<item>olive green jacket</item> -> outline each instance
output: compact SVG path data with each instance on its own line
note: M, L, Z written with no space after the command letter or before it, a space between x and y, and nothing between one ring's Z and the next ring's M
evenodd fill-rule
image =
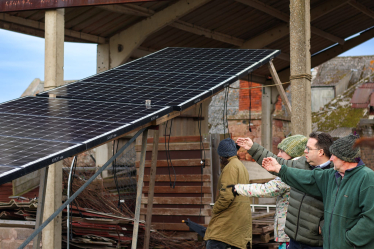
M252 220L250 202L249 197L241 196L234 197L231 187L227 188L225 187L229 185L244 184L249 184L249 176L248 171L236 156L229 158L229 162L223 169L218 182L219 193L218 198L214 205L212 217L205 234L204 240L217 240L239 248L245 249L248 242L251 241L252 231Z
M285 232L291 239L310 246L319 247L323 247L323 240L322 235L319 234L319 227L323 228L324 220L324 206L322 200L322 198L313 196L300 191L294 188L291 188L289 203L286 219ZM279 163L288 167L297 168L307 170L313 170L315 167L310 166L305 157L301 157L297 160L287 160L278 157L255 142L252 147L248 152L257 163L261 164L264 157L275 157ZM332 167L332 162L329 166Z

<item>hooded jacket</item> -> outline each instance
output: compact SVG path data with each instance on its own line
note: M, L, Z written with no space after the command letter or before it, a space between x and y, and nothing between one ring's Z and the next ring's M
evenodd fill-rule
M374 171L368 168L360 161L355 168L346 171L343 179L334 169L322 170L318 169L311 171L307 171L289 168L282 166L279 175L284 182L304 192L323 197L324 207L325 224L322 230L324 240L323 249L346 249L350 248L365 249L374 249L374 238L373 234L374 228Z
M310 246L321 247L323 244L323 237L319 233L319 227L322 227L324 223L324 211L322 199L312 194L306 194L296 189L292 188L291 189L288 209L286 217L285 232L290 238L294 240ZM310 170L315 169L310 166L305 157L301 157L296 160L286 160L277 156L256 143L255 142L248 152L257 163L261 164L264 157L274 157L281 165L285 165L288 167ZM332 162L330 166L332 166Z
M218 182L219 193L218 198L214 205L212 217L205 234L204 240L216 240L240 248L245 249L248 242L251 241L252 231L252 220L250 202L249 197L239 196L234 197L231 187L227 188L225 187L229 185L242 184L249 184L249 176L248 171L236 156L234 156L229 158L229 162L223 169Z

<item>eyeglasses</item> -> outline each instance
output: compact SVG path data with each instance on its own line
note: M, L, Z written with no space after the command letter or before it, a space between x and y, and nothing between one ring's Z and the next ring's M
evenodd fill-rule
M318 149L312 149L307 146L306 145L305 149L307 152L308 154L310 151L311 150L320 150Z

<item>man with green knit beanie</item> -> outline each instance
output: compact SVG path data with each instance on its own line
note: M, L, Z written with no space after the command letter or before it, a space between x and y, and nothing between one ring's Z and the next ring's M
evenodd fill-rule
M270 157L264 158L262 165L268 171L277 173L280 178L286 183L292 187L309 194L322 198L324 205L324 216L325 222L322 233L324 238L323 243L323 249L333 249L337 248L342 249L355 248L370 249L374 248L374 195L372 194L374 190L374 171L366 167L360 158L360 148L353 148L353 145L358 136L351 134L335 141L330 147L330 151L332 155L330 159L334 164L334 168L323 170L318 169L310 171L287 167L278 163L275 159Z

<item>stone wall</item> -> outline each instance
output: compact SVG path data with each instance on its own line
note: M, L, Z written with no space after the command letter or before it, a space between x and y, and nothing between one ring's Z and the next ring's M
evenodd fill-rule
M0 244L0 248L3 249L14 249L19 247L34 231L34 229L26 228L18 228L4 227L0 227L0 239L1 237ZM27 249L32 249L33 247L33 242L31 242L24 248Z

